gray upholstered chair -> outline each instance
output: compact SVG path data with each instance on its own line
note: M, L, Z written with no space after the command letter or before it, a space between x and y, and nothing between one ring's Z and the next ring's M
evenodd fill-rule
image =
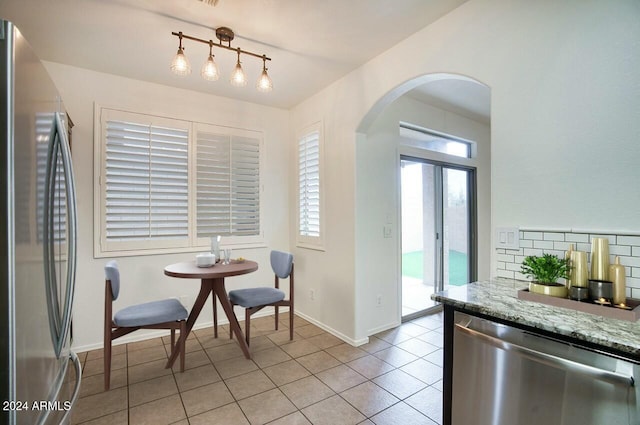
M250 341L250 316L267 306L275 306L275 329L278 330L279 316L279 306L289 306L289 319L290 339L293 340L294 296L294 272L293 255L289 253L275 250L270 253L270 261L272 269L275 275L274 287L259 287L229 291L229 297L230 301L233 306L238 305L245 308L245 337L248 345ZM289 299L285 300L285 293L279 289L279 279L289 279Z
M112 302L118 298L120 289L120 274L116 261L109 261L105 267L105 306L104 329L104 382L105 390L109 390L110 384L111 358L112 340L130 333L139 329L171 329L171 349L175 348L175 329L179 330L181 336L186 334L186 321L188 313L184 306L176 299L168 299L129 306L120 310L112 317ZM180 350L180 371L184 371L185 342L183 338L179 338Z

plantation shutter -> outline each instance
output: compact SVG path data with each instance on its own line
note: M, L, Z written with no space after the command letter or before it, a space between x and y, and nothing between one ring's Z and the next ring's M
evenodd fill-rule
M206 131L197 131L197 201L197 237L202 238L216 235L227 236L260 236L260 138Z
M299 139L299 234L301 236L320 237L320 150L319 131L314 131Z
M105 190L106 196L105 203L106 241L146 241L171 240L188 242L188 130L184 128L174 128L146 123L140 123L111 119L107 119L105 125L106 135Z

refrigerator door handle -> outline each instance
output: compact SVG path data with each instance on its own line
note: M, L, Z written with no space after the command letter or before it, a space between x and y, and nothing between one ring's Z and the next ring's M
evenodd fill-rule
M69 423L70 416L72 409L76 402L79 396L80 388L81 384L82 370L80 360L74 351L70 352L70 357L73 362L75 370L75 374L76 380L74 390L72 396L70 400L70 405L68 410L64 414L60 422L60 425L65 425Z
M589 376L596 379L618 385L623 385L629 387L634 387L634 377L610 371L605 370L539 351L503 340L456 323L454 331L463 333L473 338L478 339L487 344L508 352L514 352L524 357L543 364L563 370L567 370Z
M65 410L65 411L61 419L57 423L57 425L68 425L71 412L79 396L82 374L81 363L78 356L72 350L69 354L69 358L73 363L75 371L75 379L74 390L70 399L70 400L60 407ZM50 401L57 399L64 384L67 373L68 364L65 364L61 374L58 377L58 379L50 396ZM52 412L52 410L43 410L42 415L38 418L37 425L44 425L48 422Z
M68 338L71 324L73 303L75 287L75 279L77 259L77 210L75 184L70 146L67 132L63 121L62 112L56 113L56 125L58 129L58 137L60 137L60 143L62 150L62 157L64 166L66 195L67 203L68 236L67 277L63 318L63 340Z
M55 115L51 132L47 160L47 168L45 178L45 202L43 234L44 247L46 291L51 334L56 357L60 356L70 329L72 308L75 283L77 235L77 217L74 178L69 143L61 112ZM66 209L67 213L66 220L68 232L67 249L67 266L65 296L62 315L60 315L60 307L57 292L58 285L55 272L55 258L53 244L55 240L52 211L54 204L58 154L60 154L65 182Z

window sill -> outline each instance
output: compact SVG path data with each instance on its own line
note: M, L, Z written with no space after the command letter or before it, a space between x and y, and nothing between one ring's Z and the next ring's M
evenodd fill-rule
M107 251L100 251L98 246L94 252L94 258L105 258L126 257L141 256L175 254L197 252L209 252L210 248L207 244L202 246L183 248L170 248L148 249L129 250ZM255 243L245 243L223 244L221 245L221 249L228 248L233 250L254 249L268 248L264 242L257 242Z
M313 244L301 242L297 242L295 247L306 249L325 252L325 249L323 245L321 245Z

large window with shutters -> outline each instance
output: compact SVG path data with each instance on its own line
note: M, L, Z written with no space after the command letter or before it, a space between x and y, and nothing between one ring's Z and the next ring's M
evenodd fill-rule
M324 230L323 221L322 168L323 144L321 123L317 123L303 130L298 137L298 199L297 242L298 246L319 249L323 249L323 234Z
M96 165L98 188L95 199L97 241L95 251L96 256L115 255L130 255L197 250L208 248L210 236L223 235L227 245L260 243L262 235L260 225L260 164L261 136L259 132L202 124L104 108L97 110L99 117L99 144Z

